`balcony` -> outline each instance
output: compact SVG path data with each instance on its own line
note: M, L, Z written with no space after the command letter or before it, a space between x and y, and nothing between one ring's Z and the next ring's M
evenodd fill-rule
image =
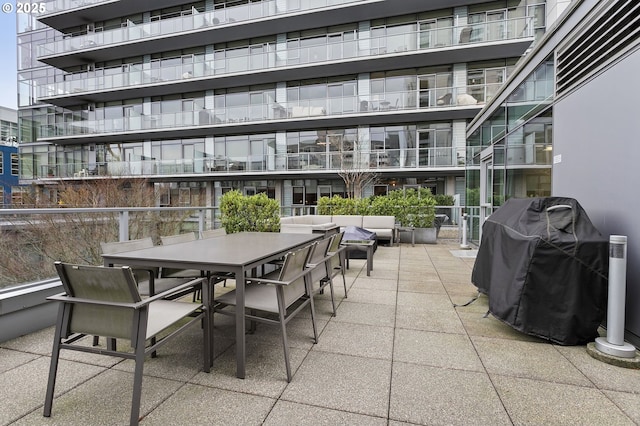
M254 175L314 173L336 173L347 168L355 167L351 159L357 156L360 161L357 165L358 169L376 172L408 170L420 171L464 170L465 156L465 148L444 147L440 148L422 148L361 150L354 152L321 151L294 153L241 156L213 156L201 159L118 161L86 163L53 164L41 165L36 178L41 180L78 179L91 179L109 177L142 177L146 178L176 176L222 175L231 174Z
M312 10L342 4L360 2L365 0L317 0L298 2L297 6L293 5L287 9L284 4L273 0L264 1L245 4L228 5L224 3L217 3L214 11L207 12L194 9L161 16L154 16L153 20L173 29L177 26L186 27L184 22L192 20L191 16L196 14L198 22L205 22L209 25L257 20L284 14ZM111 0L51 0L46 2L45 13L39 15L38 20L56 29L64 29L72 26L83 25L87 22L105 20L119 17L125 14L148 11L151 7L148 3L132 1L126 2ZM174 0L154 0L153 7L157 9L169 8L179 3Z
M226 86L257 83L246 83L246 79L259 79L261 83L272 82L288 78L286 72L304 67L306 72L320 73L309 77L321 76L323 71L319 67L309 68L309 64L324 64L331 69L332 74L375 71L389 61L396 67L394 56L424 53L446 52L445 56L435 55L423 64L426 59L416 62L416 66L436 65L440 63L467 62L470 58L465 52L472 46L475 56L479 55L478 45L486 45L488 49L495 48L496 43L524 42L528 46L533 39L531 18L519 18L496 22L417 31L388 35L380 31L371 31L371 35L358 40L348 40L337 42L327 39L309 46L279 50L274 42L217 51L211 56L195 55L173 59L172 63L153 62L146 64L127 64L116 68L67 74L64 81L38 87L38 100L62 106L85 103L90 99L93 103L123 98L122 89L127 89L128 97L147 96L194 91ZM42 49L59 49L66 44L70 50L81 49L89 54L105 44L104 36L92 35L67 39L57 43L41 46ZM464 35L470 28L477 33L477 37L467 39ZM526 47L518 47L511 55L520 56ZM106 43L118 46L121 40ZM283 74L277 77L267 75L276 72ZM502 28L499 33L494 28Z
M418 120L433 119L472 118L482 106L484 99L491 99L485 94L495 90L495 85L475 85L468 87L449 87L381 93L364 96L351 96L320 98L287 102L258 103L164 114L145 114L130 112L130 116L111 119L69 121L56 124L47 124L40 127L39 141L49 141L64 144L118 138L125 133L130 137L138 133L146 138L161 137L175 137L211 134L212 129L226 129L230 127L245 128L252 132L273 131L274 127L282 128L299 125L299 121L339 119L347 125L353 125L346 120L357 120L359 125L379 123L377 115L384 114L386 122L405 121L410 114L419 115ZM448 112L436 117L435 112L452 109L469 111L458 111L458 115ZM472 90L479 99L467 94ZM423 115L433 113L433 118Z
M293 420L297 424L387 424L391 423L432 424L639 424L637 406L640 372L605 364L589 356L585 346L559 346L519 333L491 316L486 316L488 305L485 295L469 306L458 306L477 294L470 281L474 250L460 252L457 240L440 240L433 245L378 247L371 277L366 276L365 260L352 259L346 277L349 298L345 297L341 283L336 286L337 316L333 317L328 292L315 298L320 332L319 343L311 344L308 317L292 321L289 334L294 375L292 383L286 383L280 335L269 326L259 326L255 333L247 335L247 373L245 379L235 378L234 331L232 318L216 316L214 337L215 357L211 373L203 373L201 356L202 334L195 328L181 339L164 346L156 358L146 359L140 424L210 424L218 419L225 424L286 424ZM50 420L42 417L45 390L53 338L53 327L46 325L41 329L1 342L0 393L4 402L0 415L1 424L63 424L92 423L127 424L133 374L131 361L86 354L63 358ZM18 319L10 320L4 331L24 323Z

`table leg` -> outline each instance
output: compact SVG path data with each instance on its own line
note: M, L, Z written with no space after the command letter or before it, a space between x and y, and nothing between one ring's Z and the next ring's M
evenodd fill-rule
M209 354L209 359L205 361L204 371L208 374L213 363L213 335L212 328L213 304L211 303L212 295L211 282L209 272L207 276L202 284L202 299L205 311L204 332L207 337L204 342L205 346L205 352Z
M235 293L236 297L236 377L243 379L245 378L245 354L246 350L245 343L245 317L244 313L245 309L245 271L242 269L236 273L235 277L236 281L236 289Z
M373 245L369 245L368 247L367 245L367 276L370 276L371 271L373 268Z

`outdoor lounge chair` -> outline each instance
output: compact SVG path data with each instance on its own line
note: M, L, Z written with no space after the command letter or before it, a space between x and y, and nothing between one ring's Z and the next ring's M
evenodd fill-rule
M56 262L55 265L66 293L48 297L48 299L60 302L56 326L43 414L46 418L51 415L60 351L64 349L132 359L135 363L133 390L130 417L130 425L137 425L139 418L144 362L146 355L155 353L158 348L191 325L203 325L203 348L204 370L209 372L211 342L210 313L202 304L171 300L173 294L201 286L205 278L199 278L145 299L141 297L133 271L128 267L109 267L77 265ZM86 344L82 338L87 335L102 336L112 339L129 339L132 351L116 351L115 346L97 347ZM185 324L182 319L191 317ZM175 325L179 320L181 325Z
M288 383L292 377L289 355L289 348L286 329L286 323L306 306L310 305L315 344L318 340L318 337L313 300L313 293L310 287L310 283L306 276L309 271L306 266L308 262L311 245L289 253L285 257L282 268L262 277L248 279L245 289L245 317L251 321L251 330L255 329L255 322L281 325L285 361ZM236 301L235 289L214 300L214 311L225 315L235 315L234 311L226 307L235 307ZM273 319L273 314L277 314L277 319Z

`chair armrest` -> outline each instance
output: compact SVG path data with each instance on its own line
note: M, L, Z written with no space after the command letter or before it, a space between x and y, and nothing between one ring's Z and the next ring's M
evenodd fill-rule
M325 263L331 259L332 255L332 253L330 256L329 252L327 256L326 256L317 263L310 263L306 264L306 268L314 268L323 263Z
M198 285L207 280L207 277L200 277L187 282L154 295L143 300L140 304L147 304L151 302L156 300L165 298L181 291Z
M255 278L251 278L247 279L247 282L251 282L260 284L260 283L264 284L285 285L289 285L296 281L300 278L308 274L311 271L306 269L300 273L295 275L291 280L287 281L283 281L261 278L259 277Z
M59 293L61 294L52 295L47 297L46 300L57 301L69 303L87 304L108 306L115 307L121 307L126 308L137 309L138 303L111 302L92 299L87 299L69 296L65 293Z
M79 303L97 305L138 309L144 307L154 301L165 298L173 294L191 287L194 287L207 279L205 278L198 278L185 283L162 292L138 302L134 303L114 302L80 298L68 296L65 292L47 297L47 300L58 301L70 303Z

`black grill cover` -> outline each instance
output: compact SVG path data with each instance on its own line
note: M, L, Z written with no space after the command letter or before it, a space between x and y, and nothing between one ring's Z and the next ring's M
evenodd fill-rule
M487 219L482 228L482 237L472 274L472 281L481 293L488 295L490 313L521 332L566 345L584 344L598 337L597 330L604 317L606 307L608 266L608 240L603 237L592 224L586 213L575 199L559 197L510 199Z

